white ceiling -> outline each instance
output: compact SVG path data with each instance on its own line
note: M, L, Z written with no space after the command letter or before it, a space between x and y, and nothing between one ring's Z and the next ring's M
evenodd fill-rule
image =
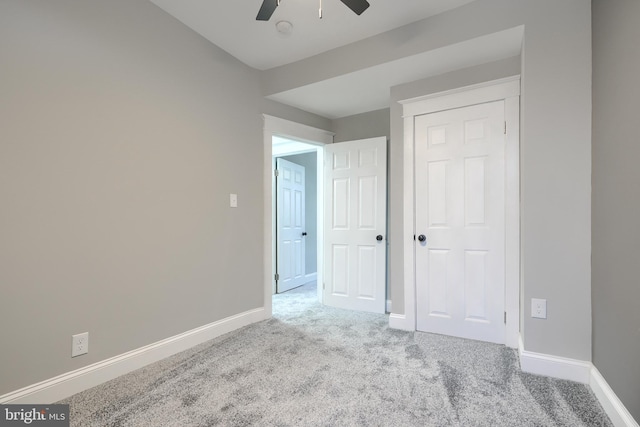
M262 70L284 65L400 27L466 4L475 0L369 0L371 7L358 17L339 0L323 0L323 19L318 18L318 0L283 0L269 21L256 21L255 17L263 0L150 0L216 45L251 67ZM514 29L397 60L330 79L268 96L273 100L333 119L389 107L390 87L457 69L518 55L521 47L522 29ZM292 35L284 36L276 31L275 24L282 19L293 23Z
M269 21L255 21L256 16L263 0L150 0L155 4L218 46L249 66L263 70L297 61L425 18L468 3L474 0L369 0L371 6L358 17L339 0L322 0L323 10L323 19L318 18L319 0L282 0ZM287 20L293 24L293 31L289 37L281 36L276 30L275 25L279 20Z

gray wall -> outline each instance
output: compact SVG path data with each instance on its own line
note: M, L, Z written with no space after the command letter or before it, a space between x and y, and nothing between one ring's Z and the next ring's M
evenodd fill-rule
M305 244L305 274L317 273L317 246L318 242L317 229L317 167L316 152L310 153L306 153L288 156L282 156L284 159L305 167L305 222L307 234Z
M640 52L637 45L640 35L638 20L640 16L640 2L633 0L608 1L593 0L593 157L593 252L592 275L593 315L593 362L636 420L640 420L640 290L638 275L638 262L640 258L640 228L637 223L640 216L640 199L638 190L640 149L637 132L640 65Z
M259 74L214 46L146 0L81 1L77 0L3 0L0 4L0 201L0 343L0 395L264 304L263 249L259 243L263 234L263 112L318 127L330 128L330 121L262 99ZM90 334L90 354L71 359L71 335L86 331ZM230 210L228 199L231 192L239 194L239 208Z
M335 134L334 138L334 142L340 142L384 136L388 139L390 135L390 110L387 108L332 120L332 130Z
M521 25L525 27L522 63L522 233L523 337L526 350L585 360L591 358L591 9L585 0L479 0L457 9L297 63L260 73L246 67L145 0L80 1L4 0L0 4L0 54L3 62L0 83L0 280L0 343L0 394L69 371L263 304L262 247L244 244L262 235L262 112L330 130L331 121L261 99L271 93ZM621 372L623 358L637 353L638 321L627 306L638 295L629 266L638 256L630 242L637 236L620 226L638 217L631 190L623 205L619 192L608 191L633 182L631 120L621 120L632 113L633 73L637 74L632 18L638 4L627 0L606 11L604 1L595 1L596 98L594 152L594 230L612 230L612 235L594 235L594 361L637 418L637 362ZM393 203L402 190L402 132L395 131L398 105L391 105L391 273L402 271L402 246L392 239L402 230L402 204ZM411 97L467 83L470 74L454 74L413 87ZM74 359L69 358L70 335L89 330L91 354ZM548 298L549 319L542 321L530 319L530 297ZM392 275L394 312L402 312L403 285ZM239 209L228 209L229 192L239 193ZM610 344L624 335L627 341L618 353ZM616 260L607 253L621 250ZM626 208L606 210L609 205Z

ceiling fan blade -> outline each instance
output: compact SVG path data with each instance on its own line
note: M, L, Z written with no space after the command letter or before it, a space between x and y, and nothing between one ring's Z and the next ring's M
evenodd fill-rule
M263 21L268 21L271 17L275 10L278 5L279 1L277 0L264 0L257 15L256 20Z
M367 0L341 0L342 2L354 12L358 15L361 15L370 5Z

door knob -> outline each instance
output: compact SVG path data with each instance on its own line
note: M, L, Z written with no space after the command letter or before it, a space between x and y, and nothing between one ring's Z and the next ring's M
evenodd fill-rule
M426 240L426 236L422 234L418 236L418 240L421 242L425 242Z
M377 235L376 238L377 241L381 241L383 240L383 236L381 235Z
M303 236L307 236L307 232L302 232L302 236L305 237Z

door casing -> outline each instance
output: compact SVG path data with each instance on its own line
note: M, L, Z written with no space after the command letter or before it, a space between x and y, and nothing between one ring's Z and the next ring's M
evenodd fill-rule
M273 261L274 250L273 245L274 228L273 213L272 176L273 172L272 141L274 136L279 136L313 145L318 147L317 158L318 164L317 171L323 170L324 153L321 146L333 143L334 133L269 115L263 114L264 125L263 134L263 196L264 204L263 209L264 213L263 226L264 231L263 244L263 270L264 274L263 293L264 318L270 318L272 314L272 298L274 282L275 267ZM318 203L318 236L323 236L323 226L324 222L323 203ZM317 268L318 274L317 283L323 283L323 261L322 250L318 250ZM318 179L317 195L323 195L323 179ZM322 302L322 287L318 285L318 298ZM318 239L319 243L323 239Z
M416 331L416 297L414 238L415 232L414 183L414 116L501 100L505 100L505 120L506 124L505 151L506 168L505 183L505 308L506 318L505 345L514 348L518 347L521 316L520 289L520 258L519 157L520 75L405 100L400 102L403 106L404 127L403 188L403 234L401 238L405 255L403 268L404 314L391 313L389 323L392 328Z

